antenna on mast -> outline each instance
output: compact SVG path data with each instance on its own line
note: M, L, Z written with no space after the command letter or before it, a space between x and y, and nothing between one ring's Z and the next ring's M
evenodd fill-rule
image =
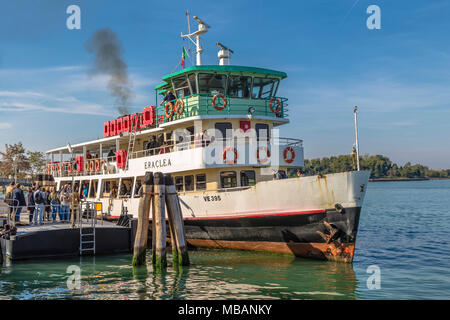
M230 63L230 54L235 52L232 52L234 51L230 49L225 46L219 42L216 42L216 44L220 49L218 53L219 63L219 65L229 65Z
M196 65L202 65L202 60L201 55L203 51L203 48L201 47L200 40L200 35L201 35L207 32L210 27L209 25L204 22L199 18L196 16L192 17L199 23L198 28L198 30L192 33L190 33L189 17L189 13L187 11L186 16L187 14L188 24L188 34L184 35L181 32L181 37L184 38L188 38L196 47ZM193 39L195 36L195 42Z
M355 132L355 145L356 157L357 171L360 171L359 154L358 134L357 116L357 112L358 108L356 105L354 108L354 114Z

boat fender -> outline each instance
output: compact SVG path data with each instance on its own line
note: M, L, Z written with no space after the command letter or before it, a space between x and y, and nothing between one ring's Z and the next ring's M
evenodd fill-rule
M215 109L219 111L224 110L228 103L226 96L222 94L217 94L213 96L212 101L212 105ZM224 102L222 106L216 105L216 99L220 97L223 101Z
M167 104L166 102L164 109L165 115L167 118L171 118L173 116L174 112L174 106L172 102L168 102ZM170 113L168 110L169 106L170 108Z

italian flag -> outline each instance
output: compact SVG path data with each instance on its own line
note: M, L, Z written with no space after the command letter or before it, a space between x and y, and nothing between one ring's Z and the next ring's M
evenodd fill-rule
M186 50L185 49L183 45L182 51L181 64L184 69L185 67L185 59L187 55L189 58L189 55L188 55Z

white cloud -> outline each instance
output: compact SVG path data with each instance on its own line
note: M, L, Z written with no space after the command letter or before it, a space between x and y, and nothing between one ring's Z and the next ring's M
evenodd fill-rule
M7 122L0 122L0 130L7 129L12 127L12 124Z

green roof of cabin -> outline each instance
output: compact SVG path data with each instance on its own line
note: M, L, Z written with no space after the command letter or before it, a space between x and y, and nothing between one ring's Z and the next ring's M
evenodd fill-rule
M180 75L187 73L202 71L209 72L237 72L251 74L267 76L274 76L279 77L282 79L287 77L287 73L274 70L254 67L239 66L229 65L203 65L199 66L192 66L175 72L170 74L163 77L164 82L156 86L155 89L156 90L160 89L169 84L167 80Z

